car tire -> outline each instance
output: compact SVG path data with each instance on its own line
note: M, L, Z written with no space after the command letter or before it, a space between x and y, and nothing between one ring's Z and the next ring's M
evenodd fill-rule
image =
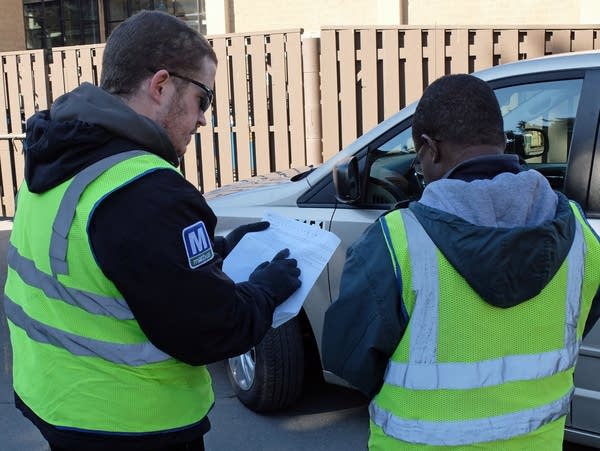
M242 403L251 410L257 412L264 412L283 409L294 404L302 392L304 377L304 351L300 324L296 317L277 328L271 328L260 343L246 353L229 359L226 363L227 373L235 394Z

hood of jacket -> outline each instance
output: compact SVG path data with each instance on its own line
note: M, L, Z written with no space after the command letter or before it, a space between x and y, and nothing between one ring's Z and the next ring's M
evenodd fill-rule
M99 160L116 153L137 149L148 151L162 157L174 166L178 166L179 160L164 128L149 118L135 112L121 99L89 83L83 83L80 87L58 98L50 109L35 114L28 121L24 148L25 160L25 179L30 190L36 193L42 193L69 179L82 169Z
M436 245L453 266L485 301L495 306L505 308L517 305L539 294L558 270L569 252L575 233L576 221L566 197L560 193L553 191L545 177L537 171L520 169L517 158L511 154L495 157L484 157L478 161L474 160L465 165L470 173L479 165L486 171L494 165L497 169L496 174L487 174L490 178L444 178L430 184L425 189L419 202L412 202L409 207L416 216Z

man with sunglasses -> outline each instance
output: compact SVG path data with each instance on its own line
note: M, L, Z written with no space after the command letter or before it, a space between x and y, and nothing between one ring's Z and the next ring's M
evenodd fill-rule
M343 272L339 297L326 313L323 340L323 365L371 397L369 450L485 449L504 450L561 450L565 420L573 390L573 372L581 340L600 316L599 273L600 243L576 204L554 190L539 172L522 169L517 155L506 155L502 114L492 89L483 80L464 74L441 77L427 88L413 115L412 133L416 151L415 167L427 184L420 200L403 209L392 210L378 219L351 248Z
M13 376L16 406L39 428L53 450L204 450L203 437L210 427L207 415L215 400L206 364L244 353L260 341L271 326L273 310L300 286L298 267L286 249L258 267L245 282L236 284L221 271L222 260L246 232L265 230L269 223L243 225L225 237L213 236L217 219L196 187L185 180L176 168L198 127L207 125L206 113L212 102L217 59L208 41L178 18L156 11L143 11L124 22L111 33L104 51L101 88L86 83L56 100L49 111L41 111L28 120L25 150L26 167L8 252L8 271L4 306L9 324L14 359Z

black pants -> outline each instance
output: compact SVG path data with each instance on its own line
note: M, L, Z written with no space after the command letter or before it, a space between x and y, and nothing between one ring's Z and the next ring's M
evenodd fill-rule
M151 450L153 451L205 451L203 437L195 440L181 444L164 447ZM50 443L50 447L51 451L85 451L78 449L78 450L59 447L54 445Z

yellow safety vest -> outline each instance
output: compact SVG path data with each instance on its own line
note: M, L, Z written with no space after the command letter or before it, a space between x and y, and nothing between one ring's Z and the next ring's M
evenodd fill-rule
M534 298L509 309L495 307L483 301L446 259L409 209L395 210L380 219L395 270L402 283L402 294L410 319L405 332L389 361L382 388L369 405L371 433L368 446L372 450L467 450L478 449L501 450L561 450L564 425L573 391L573 372L586 319L600 279L600 246L575 205L570 206L577 216L575 238L567 258L548 285Z
M130 151L108 157L88 167L69 180L42 194L31 193L24 182L21 188L8 251L8 271L5 292L5 304L13 350L13 376L15 392L35 414L52 425L90 431L124 433L144 433L171 430L190 426L204 419L214 402L210 376L205 366L192 366L175 359L155 347L144 334L120 292L97 265L90 244L87 229L93 210L105 196L151 171L174 168L157 156L143 151ZM170 307L165 299L165 310Z

